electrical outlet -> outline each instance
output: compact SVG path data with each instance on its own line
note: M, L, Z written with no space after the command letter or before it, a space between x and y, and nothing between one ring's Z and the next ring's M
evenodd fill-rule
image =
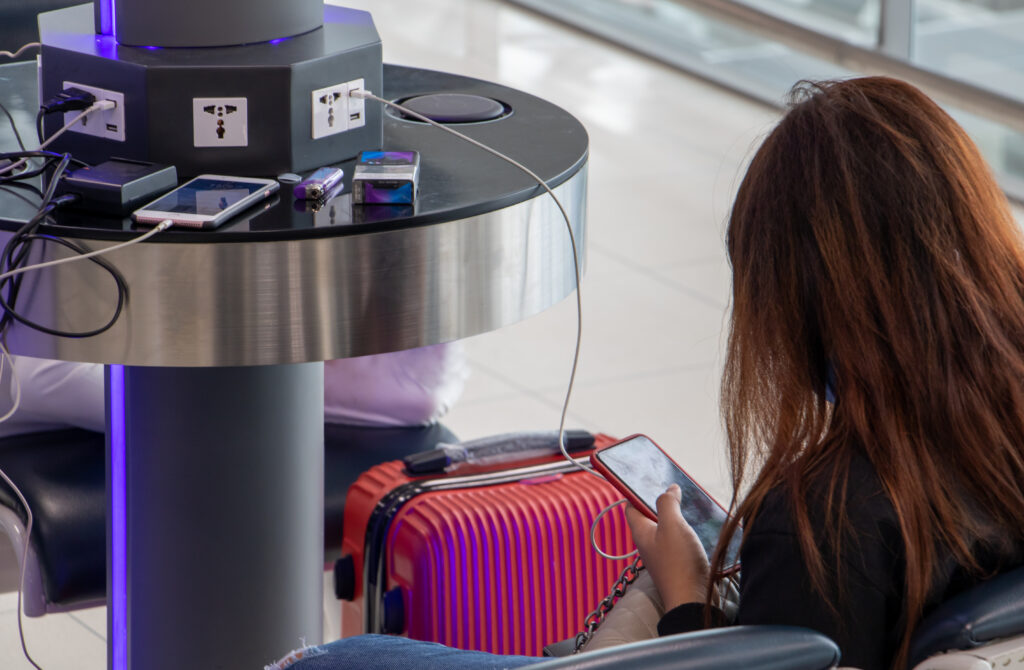
M356 98L348 97L348 129L365 126L365 100L361 98ZM365 86L364 79L361 78L356 80L351 81L346 84L348 91L363 89Z
M312 139L319 139L365 125L365 100L350 98L348 94L350 90L364 88L364 79L357 79L345 83L341 83L312 91L311 98L312 122Z
M123 93L69 81L64 81L62 90L77 88L92 94L98 100L112 100L115 104L115 108L107 110L96 110L69 128L67 132L75 132L99 137L120 142L125 142L125 110ZM64 113L64 124L70 123L81 111Z
M193 98L193 134L195 147L244 147L248 145L247 124L247 98Z
M314 90L311 95L312 121L312 139L318 139L348 130L348 109L349 101L347 84L337 84L332 86Z

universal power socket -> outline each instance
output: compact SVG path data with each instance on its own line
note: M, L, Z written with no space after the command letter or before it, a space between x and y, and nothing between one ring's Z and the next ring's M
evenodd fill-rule
M198 148L209 147L248 147L247 118L247 98L236 97L234 98L193 98L193 128L194 146Z
M108 100L114 102L114 108L106 110L97 110L84 117L68 129L68 132L80 133L120 142L125 142L125 112L124 93L69 81L64 81L62 85L63 90L75 88L85 91L93 95L97 101ZM75 111L64 113L64 124L69 123L82 112Z
M312 93L312 139L317 139L342 132L348 129L347 120L348 98L348 85L343 83L315 90Z
M348 94L350 90L360 89L364 87L364 79L358 79L336 84L312 91L311 96L311 139L319 139L365 125L365 100L350 98Z

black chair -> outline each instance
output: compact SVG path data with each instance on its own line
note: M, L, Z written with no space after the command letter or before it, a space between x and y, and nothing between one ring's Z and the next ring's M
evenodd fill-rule
M834 642L822 634L803 628L780 626L735 626L664 637L561 658L530 666L531 670L621 670L625 668L641 668L647 670L825 670L837 667L840 657L839 649Z
M70 429L18 435L0 439L0 468L17 484L34 512L34 523L25 570L24 608L28 617L104 604L106 597L106 542L105 435L81 429ZM410 453L434 448L438 442L455 442L455 436L444 426L397 428L370 428L325 424L325 501L324 530L325 564L330 564L340 555L344 504L348 488L362 472L381 462L399 459ZM0 480L0 528L10 537L19 561L23 554L27 514L10 488Z
M1024 568L1016 568L974 587L943 603L920 623L911 641L908 668L930 668L946 670L1000 667L1015 668L1024 667Z
M729 670L736 668L755 670L813 670L836 667L840 661L839 650L831 640L817 632L799 628L774 626L737 626L702 631L619 646L576 656L566 656L532 666L531 670L617 670L624 668L643 668L647 670ZM941 605L920 623L911 643L907 670L981 670L1024 667L1024 568L1016 568L960 594Z

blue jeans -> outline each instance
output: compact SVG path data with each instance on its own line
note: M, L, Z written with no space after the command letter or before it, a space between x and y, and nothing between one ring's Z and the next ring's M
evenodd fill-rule
M339 640L308 650L303 658L290 666L287 670L347 670L351 669L368 670L503 670L523 667L550 659L521 656L504 656L481 652L459 650L436 643L419 641L392 636L367 634Z

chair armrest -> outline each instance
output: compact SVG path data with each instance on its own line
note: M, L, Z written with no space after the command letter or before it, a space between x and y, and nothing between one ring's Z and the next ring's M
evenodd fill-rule
M908 668L912 668L925 659L939 652L974 648L996 639L1024 634L1024 568L1017 568L978 585L941 604L919 624L911 642Z
M530 666L530 670L620 670L626 668L643 668L647 670L735 670L740 667L760 670L826 670L837 666L840 656L838 646L824 635L808 629L784 626L733 626L664 637L556 659Z

